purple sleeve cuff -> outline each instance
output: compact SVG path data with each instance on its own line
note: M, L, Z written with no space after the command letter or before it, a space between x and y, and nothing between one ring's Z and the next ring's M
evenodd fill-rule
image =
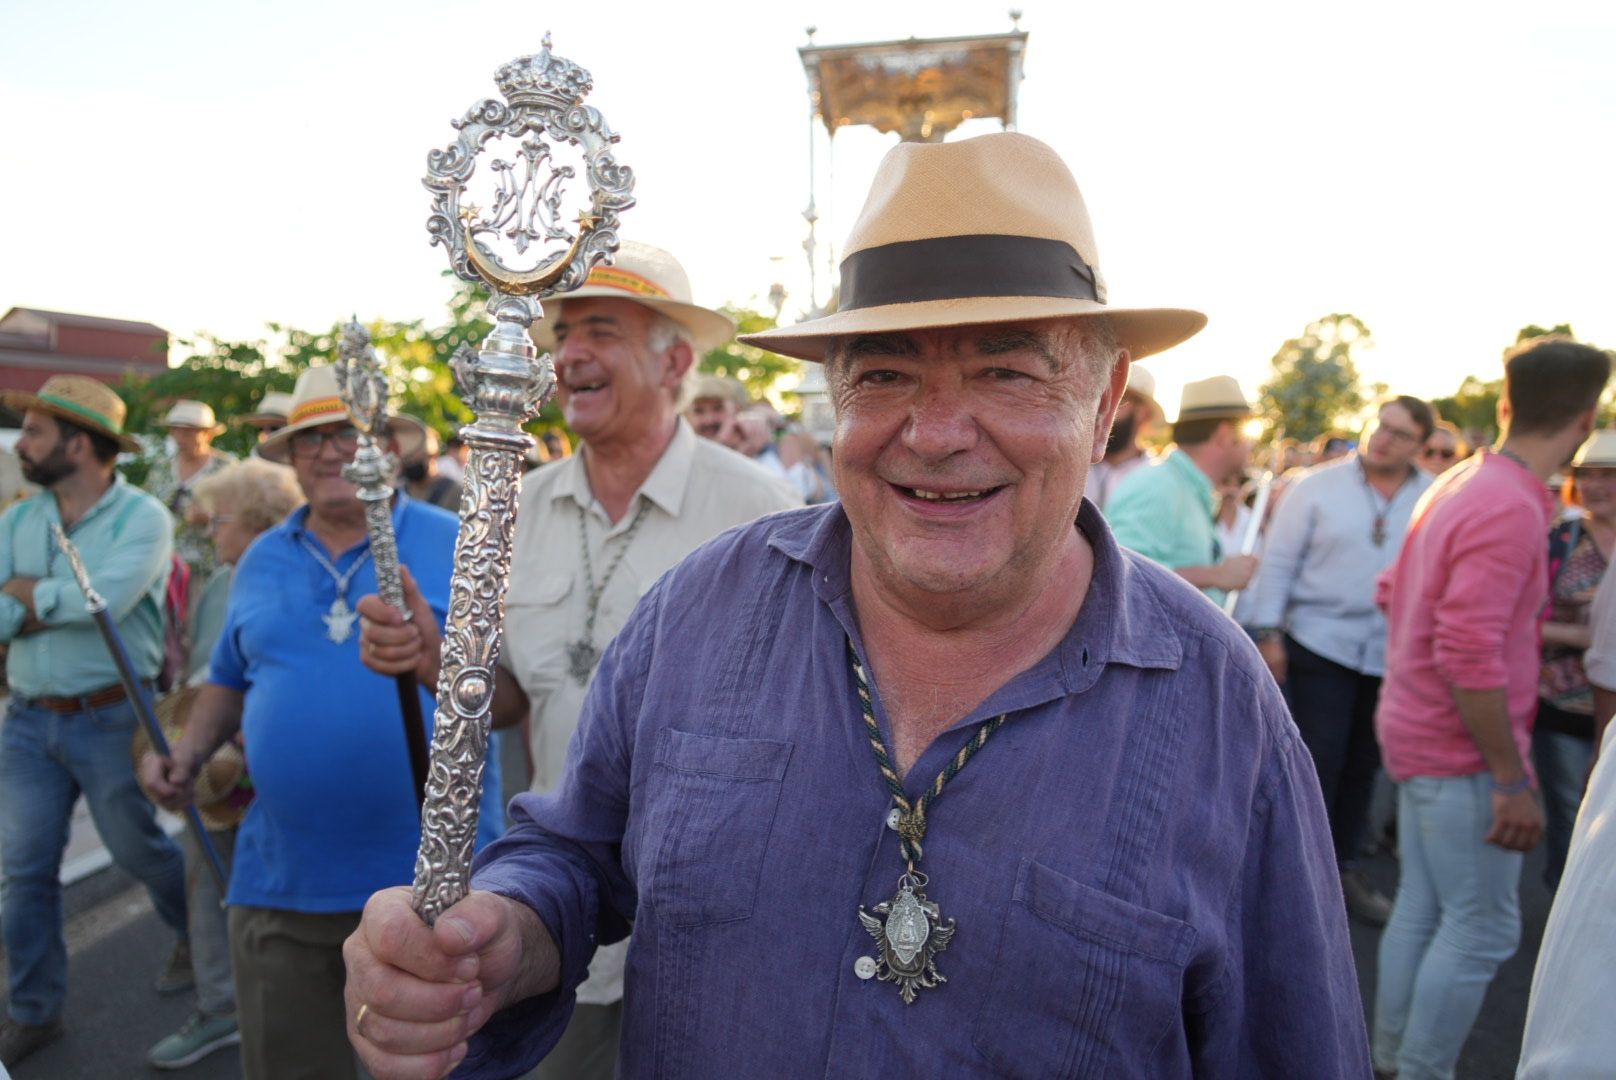
M577 987L586 979L598 936L598 886L589 860L571 852L532 823L520 823L480 853L474 865L472 886L523 903L537 914L557 944L561 959L560 983L554 991L519 1003L494 1015L471 1040L468 1054L454 1077L505 1077L523 1074L553 1049L571 1019Z

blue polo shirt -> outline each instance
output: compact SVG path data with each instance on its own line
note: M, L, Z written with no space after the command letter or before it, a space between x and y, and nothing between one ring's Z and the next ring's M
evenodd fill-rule
M411 882L421 830L395 684L360 663L358 627L341 645L330 640L322 618L336 598L336 583L303 544L303 539L321 549L341 574L369 549L368 541L333 556L306 527L307 507L257 538L237 566L224 628L211 658L211 681L244 694L243 734L256 797L238 833L229 897L231 904L315 913L358 911L377 889ZM399 553L442 625L447 608L458 519L454 514L398 495L393 515ZM498 837L503 819L497 761L491 754L484 771L478 846ZM350 607L378 589L373 561L366 559L344 594ZM422 690L421 699L430 739L435 701Z

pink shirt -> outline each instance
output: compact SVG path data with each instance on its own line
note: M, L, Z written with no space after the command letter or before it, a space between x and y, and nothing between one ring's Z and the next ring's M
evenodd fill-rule
M1536 706L1540 653L1540 617L1549 594L1545 537L1554 505L1542 482L1514 460L1483 451L1442 475L1420 501L1397 561L1380 578L1377 600L1388 618L1387 664L1377 712L1377 730L1387 771L1397 782L1416 776L1441 777L1472 775L1487 770L1482 754L1464 726L1450 689L1506 690L1510 718L1523 765L1531 771L1530 738Z

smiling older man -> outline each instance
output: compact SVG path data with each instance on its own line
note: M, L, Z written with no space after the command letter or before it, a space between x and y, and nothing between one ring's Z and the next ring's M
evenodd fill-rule
M1087 216L1073 178L1048 146L1007 133L946 145L902 145L887 156L849 243L837 314L749 340L824 364L838 415L834 463L843 502L767 518L703 547L649 590L599 666L559 790L516 800L514 828L482 857L472 894L426 930L398 890L376 896L348 947L350 1029L377 1077L429 1075L463 1060L464 1076L514 1076L553 1045L594 947L635 930L628 958L621 1076L1369 1077L1367 1046L1323 808L1308 755L1250 641L1175 575L1119 548L1082 490L1126 383L1130 358L1169 348L1204 323L1193 311L1108 308Z

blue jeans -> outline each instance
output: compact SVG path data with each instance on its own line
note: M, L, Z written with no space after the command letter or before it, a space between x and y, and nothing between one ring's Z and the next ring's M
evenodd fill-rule
M1472 776L1445 778L1417 777L1400 784L1398 809L1401 868L1394 909L1380 943L1373 1043L1375 1067L1397 1073L1400 1080L1451 1080L1457 1060L1498 966L1516 952L1520 934L1518 891L1523 855L1483 842L1492 820L1490 774Z
M137 719L128 701L61 715L14 697L0 734L0 905L9 974L9 1014L21 1024L44 1024L60 1016L65 999L67 963L60 874L74 803L82 791L101 839L119 866L146 885L160 918L183 937L186 923L184 862L179 849L158 827L153 807L136 784L130 746Z
M1539 728L1533 732L1532 752L1545 812L1545 859L1544 880L1551 893L1556 891L1567 860L1571 838L1582 801L1593 749L1593 739Z

